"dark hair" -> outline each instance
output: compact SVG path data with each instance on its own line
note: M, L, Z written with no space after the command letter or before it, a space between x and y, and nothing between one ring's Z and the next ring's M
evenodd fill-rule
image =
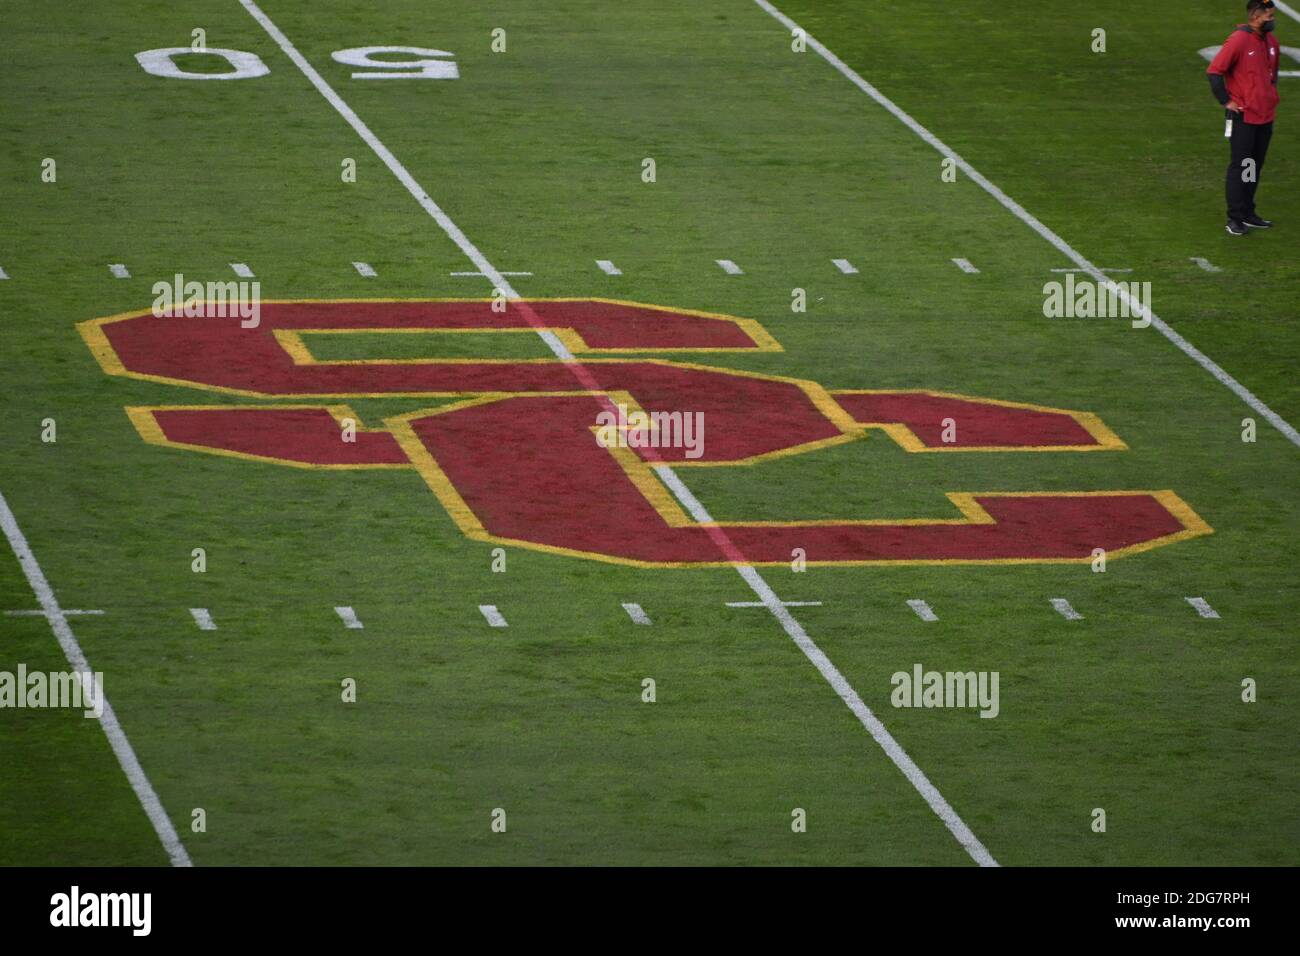
M1275 6L1272 0L1248 0L1246 9L1249 15L1261 9L1273 9Z

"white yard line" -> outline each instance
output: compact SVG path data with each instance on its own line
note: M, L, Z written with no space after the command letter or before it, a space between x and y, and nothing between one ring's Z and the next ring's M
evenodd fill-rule
M1185 597L1186 602L1193 607L1201 618L1210 619L1219 619L1221 615L1202 597Z
M598 267L606 274L612 276L617 276L622 275L622 271L609 260L596 260Z
M75 616L97 616L106 614L103 610L95 609L61 609L59 613L64 617ZM39 610L8 610L4 612L6 616L31 616L48 617L49 611L40 608Z
M475 271L459 271L449 273L450 276L457 277L484 277L486 273ZM503 271L498 274L502 276L528 277L533 275L533 272L517 271Z
M1050 601L1052 607L1063 617L1068 620L1082 620L1083 616L1076 611L1072 606L1069 601L1063 598L1052 598Z
M0 280L8 280L9 276L1 266L0 269Z
M720 259L715 262L729 275L744 275L743 271L736 263L731 260L725 259Z
M1215 273L1222 272L1221 268L1216 266L1211 263L1204 257L1189 257L1191 261L1206 272Z
M930 607L927 602L917 599L910 599L905 603L924 621L929 622L933 622L938 620L937 616Z
M767 607L766 602L759 601L757 602L726 602L726 606L736 608L744 608ZM786 607L822 606L823 602L817 601L782 601L781 604Z
M951 261L959 267L964 272L970 274L977 274L981 271L971 263L968 259L962 258L953 258Z
M356 261L352 263L355 269L361 277L372 278L376 277L376 273L372 266L365 262Z
M859 271L852 263L845 259L833 259L832 262L840 272L847 275L858 274Z
M639 604L635 603L623 603L622 606L625 611L633 622L639 625L651 625L652 621Z
M479 609L485 619L490 626L496 628L503 628L508 627L507 621L495 605L480 605Z
M364 629L364 626L357 616L353 608L349 606L338 606L333 609L348 629Z
M419 204L486 278L509 299L520 299L517 292L427 193L396 158L257 5L253 0L240 0L241 4L329 103L372 150ZM539 333L554 353L565 361L574 361L573 355L552 331L546 330Z
M190 608L190 613L199 629L207 631L216 630L217 626L213 620L208 609L202 608Z
M736 569L794 642L859 720L862 725L923 798L973 860L981 866L998 866L996 860L883 725L839 671L809 636L754 567L739 564ZM654 469L695 521L712 523L713 518L669 466L659 466Z
M241 278L248 279L255 278L254 274L247 264L243 263L230 263L232 269L237 276Z
M1099 283L1104 283L1106 278L1102 271L980 173L959 155L899 107L767 0L753 0L757 5L791 31L798 30L806 36L807 46L815 51L847 79L942 155L948 158L972 180L1003 206ZM1122 285L1117 287L1119 296L1130 308L1130 314L1149 319L1154 328L1270 423L1296 446L1300 448L1300 433L1221 367L1189 342L1147 307L1135 298ZM1277 4L1278 8L1299 20L1300 16L1284 4Z
M113 276L119 279L127 279L131 277L129 271L125 265L119 263L117 264L109 264L108 267Z
M99 721L108 742L161 842L173 866L192 866L188 854L141 765L106 695L102 694L103 709ZM0 525L73 671L77 673L85 686L86 682L80 675L93 672L39 564L4 497L0 493Z
M842 675L803 630L752 565L735 565L737 571L780 623L787 634L822 675L967 852L980 866L997 866L994 858L864 703ZM388 149L341 98L253 0L239 1L320 93L350 125L483 275L510 300L521 298L505 278L435 202ZM705 510L670 468L663 464L654 469L697 521L711 521ZM551 331L539 328L538 333L560 361L573 362L575 357Z
M1279 0L1274 0L1274 6L1298 22L1300 22L1300 12L1298 12L1286 3Z

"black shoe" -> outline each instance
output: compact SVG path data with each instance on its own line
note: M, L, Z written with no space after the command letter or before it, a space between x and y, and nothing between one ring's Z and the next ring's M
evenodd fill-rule
M1245 236L1248 232L1247 226L1242 222L1237 220L1229 219L1226 226L1227 231L1230 235L1237 236Z
M1267 229L1273 227L1273 222L1262 218L1256 215L1252 215L1241 220L1244 225L1251 228Z

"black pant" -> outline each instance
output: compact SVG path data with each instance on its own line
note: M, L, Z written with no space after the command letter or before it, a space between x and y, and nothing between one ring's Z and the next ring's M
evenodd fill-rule
M1261 124L1247 124L1236 114L1232 120L1231 151L1231 161L1226 172L1226 194L1229 220L1243 220L1255 215L1255 196L1273 129L1273 123ZM1246 160L1253 160L1253 171L1244 164Z

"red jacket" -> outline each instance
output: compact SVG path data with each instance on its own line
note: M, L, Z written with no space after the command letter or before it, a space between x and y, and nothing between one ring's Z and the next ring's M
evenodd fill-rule
M1225 42L1207 69L1207 74L1223 75L1227 91L1232 99L1244 107L1243 120L1249 124L1265 124L1274 121L1279 94L1276 86L1279 68L1280 44L1272 34L1256 34L1247 25L1239 25Z

